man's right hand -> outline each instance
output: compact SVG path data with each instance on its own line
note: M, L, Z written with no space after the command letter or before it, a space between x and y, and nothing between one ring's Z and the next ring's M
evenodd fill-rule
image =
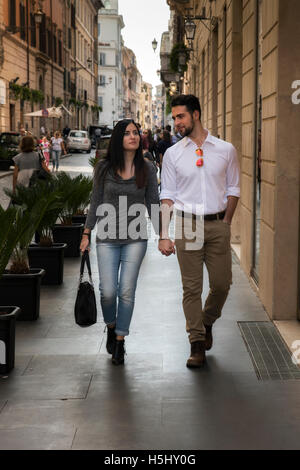
M175 244L172 240L168 239L164 240L160 240L158 246L159 251L163 254L161 255L169 256L176 253L175 248Z

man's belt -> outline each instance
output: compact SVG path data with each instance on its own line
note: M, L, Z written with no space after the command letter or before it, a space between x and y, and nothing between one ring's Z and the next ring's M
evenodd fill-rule
M214 214L209 214L202 216L177 210L177 212L178 216L195 219L200 219L204 218L204 220L209 221L216 220L220 220L224 219L226 211L224 211Z

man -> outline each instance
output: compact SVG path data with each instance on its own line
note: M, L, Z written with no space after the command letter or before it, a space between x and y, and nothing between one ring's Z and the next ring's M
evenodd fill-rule
M97 127L94 132L96 144L97 149L98 148L97 146L100 141L101 137L101 129L98 127Z
M162 254L168 256L176 250L181 272L183 287L183 307L186 320L186 327L191 345L191 354L187 362L187 367L201 367L205 362L205 351L212 348L212 325L220 316L232 282L231 264L230 225L240 196L239 179L239 168L236 150L231 144L214 137L202 126L200 102L194 95L180 95L172 100L172 118L183 139L166 151L163 162L161 184L162 189L160 197L162 204L162 225L159 244L159 249ZM173 205L176 210L176 225L182 227L189 221L193 231L189 233L184 232L182 237L175 233L175 244L169 237L169 224L172 213ZM203 279L203 262L208 269L210 290L203 309L201 299ZM192 244L190 238L191 233L196 234L199 222L203 229L203 238L201 243Z
M68 124L67 123L62 132L64 140L67 136L68 137L69 134L71 130Z

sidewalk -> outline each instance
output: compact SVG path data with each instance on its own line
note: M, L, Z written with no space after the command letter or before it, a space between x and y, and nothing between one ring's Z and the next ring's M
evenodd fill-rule
M155 242L150 241L147 253L141 269L130 336L126 340L127 354L124 367L114 367L105 349L105 336L98 294L98 324L84 329L74 325L73 310L78 280L79 259L66 259L63 286L42 286L40 319L35 322L18 322L16 338L16 367L8 377L0 378L0 449L130 449L157 450L178 449L299 449L300 415L300 380L264 381L258 380L238 326L237 321L270 321L237 262L233 263L233 284L221 318L214 327L214 347L207 355L207 364L202 370L190 370L185 367L190 351L182 308L182 295L180 274L176 257L165 258L160 255ZM87 170L88 157L76 155L65 160L61 168L74 172ZM98 284L94 242L91 253L94 282ZM208 294L208 278L205 272L203 299Z

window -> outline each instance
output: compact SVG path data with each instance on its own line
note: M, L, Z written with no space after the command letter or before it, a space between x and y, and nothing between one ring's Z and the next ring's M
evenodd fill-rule
M104 75L100 75L99 80L99 85L101 86L105 86L105 81L106 77Z
M56 63L57 61L57 41L56 36L53 35L52 38L53 36L53 59Z
M76 13L75 11L75 7L72 3L71 5L71 26L72 28L76 28L76 22L75 17Z
M47 48L48 54L48 55L51 59L52 57L52 37L51 32L49 29L47 32L47 42L48 50Z
M98 37L100 37L101 31L101 25L102 24L98 23Z
M32 47L36 47L36 26L34 14L31 13L30 16L31 35L31 45Z
M71 32L71 28L68 28L68 48L71 49L72 45L72 39Z
M39 45L40 51L46 53L46 16L44 13L43 16L40 28L39 29L39 39L40 37Z
M100 53L100 65L105 66L106 64L106 54L104 53Z
M98 106L100 106L103 110L103 97L102 96L98 96Z
M9 26L11 27L15 27L16 25L16 0L10 0L9 3Z
M26 38L26 30L25 13L25 6L20 3L20 26L21 30L20 31L20 35L21 39L25 40Z
M62 65L62 43L60 39L58 42L58 62L61 67Z

